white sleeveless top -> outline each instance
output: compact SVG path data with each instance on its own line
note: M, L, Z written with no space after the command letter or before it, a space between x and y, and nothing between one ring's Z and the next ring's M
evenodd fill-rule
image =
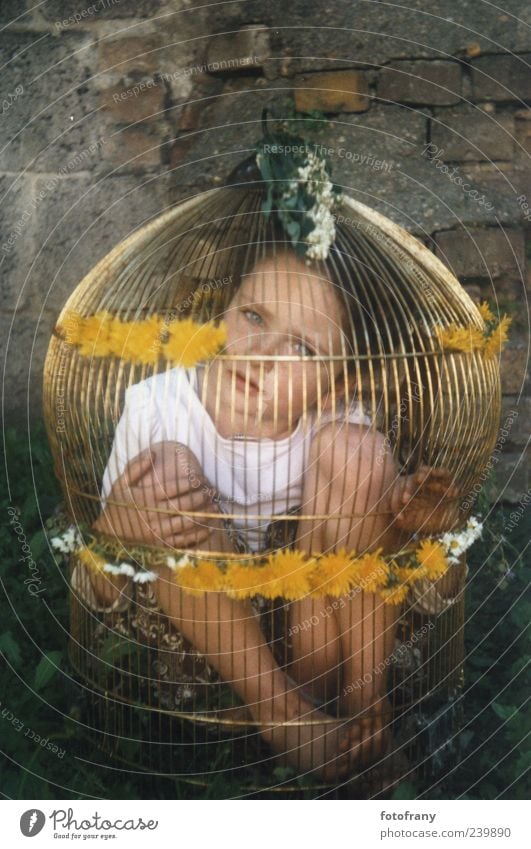
M219 508L229 514L236 514L232 521L251 551L260 551L264 544L266 529L275 514L282 514L301 504L303 479L313 437L320 427L336 419L339 427L346 422L370 425L372 421L364 414L360 402L352 402L347 418L343 407L338 407L335 416L329 411L309 413L304 423L302 418L293 433L281 440L248 438L222 437L198 396L198 378L196 369L175 368L131 386L126 392L124 409L115 431L113 446L103 478L101 495L103 506L115 480L120 476L129 462L150 445L162 441L175 441L186 445L196 457L207 479L220 494Z

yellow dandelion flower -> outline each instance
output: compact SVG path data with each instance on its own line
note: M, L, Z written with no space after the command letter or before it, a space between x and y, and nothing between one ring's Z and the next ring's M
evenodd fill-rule
M212 322L200 324L188 319L168 322L157 314L144 320L124 322L104 310L91 316L85 317L73 312L68 314L57 326L57 330L68 343L77 346L81 355L95 357L116 356L126 361L140 364L155 365L161 355L171 362L187 367L193 367L199 362L213 357L226 342L226 328L223 323L216 327ZM161 335L165 330L169 335L168 341L162 342Z
M425 577L431 580L436 580L446 573L448 566L448 562L443 548L439 543L429 540L424 540L419 546L416 551L416 558L421 567L425 567Z
M479 304L478 309L482 317L486 323L494 321L495 317L491 310L489 304L485 301L483 301Z
M263 569L264 588L260 592L267 598L283 597L290 600L300 599L310 592L310 584L309 577L314 567L314 562L299 551L285 549L270 555Z
M228 566L225 576L225 586L227 595L232 598L240 600L245 599L258 594L262 594L262 585L264 581L264 569L250 564L245 564L234 562Z
M154 315L143 321L134 321L122 322L116 319L111 326L110 332L112 353L116 356L127 361L140 364L153 365L158 361L162 348L160 336L164 326L164 320L158 316Z
M111 355L110 324L112 317L105 310L88 317L84 317L73 314L70 318L69 324L71 328L75 326L75 331L69 334L67 329L67 337L71 344L78 345L81 356L102 357Z
M314 597L323 597L327 595L337 597L346 593L351 589L353 578L353 563L352 556L347 553L344 548L339 551L327 554L318 558L314 563L309 576L310 588Z
M436 336L443 350L454 350L466 352L470 352L482 348L484 343L484 336L482 330L473 326L465 327L460 327L454 324L450 324L446 328L436 327Z
M425 566L413 567L406 567L394 566L393 572L401 583L405 585L410 586L419 580L427 576L427 571Z
M368 593L375 592L386 586L388 582L390 574L390 569L389 565L383 558L380 553L381 549L375 552L370 552L362 556L357 563L357 578L359 587Z
M224 323L217 327L211 322L204 324L199 324L190 319L186 319L170 323L167 327L171 337L162 346L162 353L165 358L184 367L192 367L201 361L213 357L226 342L226 328Z
M213 592L222 590L224 582L224 577L222 572L219 567L215 562L206 560L201 560L195 565L189 564L174 571L174 578L181 588L192 595L199 595L205 592Z
M495 328L487 339L484 346L484 357L491 358L499 355L504 345L508 338L508 332L512 319L506 316L504 316L496 328Z
M83 330L86 319L79 314L72 311L66 314L62 322L58 323L56 327L56 330L63 339L69 344L74 345L78 345L83 336Z
M380 590L378 591L385 604L398 605L402 603L406 598L410 588L405 584L397 584Z
M293 574L278 579L278 587L276 597L282 597L290 601L299 600L310 595L311 587L309 577L312 570L310 564L306 564L304 568ZM274 583L272 580L272 587L274 587Z
M103 572L103 568L107 561L101 556L91 549L86 546L84 546L78 550L77 555L81 563L96 573Z

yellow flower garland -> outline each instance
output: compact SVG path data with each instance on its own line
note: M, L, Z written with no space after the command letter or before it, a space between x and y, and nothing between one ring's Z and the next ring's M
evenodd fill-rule
M396 560L386 561L379 550L357 557L343 549L337 552L315 556L307 556L300 551L288 549L269 554L262 564L252 561L216 561L203 558L190 562L188 552L184 566L176 565L173 571L175 583L193 596L208 592L222 592L235 599L242 600L258 594L268 599L283 598L289 602L310 596L314 598L338 597L353 591L364 591L379 594L386 604L400 604L405 598L411 585L425 578L437 581L447 570L449 565L441 543L425 539L419 544L410 563L406 566L397 565ZM91 547L86 547L77 550L77 556L88 568L102 573L107 561Z
M435 327L435 334L438 341L443 350L468 352L481 351L486 358L491 358L499 355L508 337L508 332L512 319L505 315L498 324L487 302L483 301L478 308L487 327L483 330L473 325L464 327L451 323L446 327Z
M213 322L197 323L190 319L168 321L164 317L155 315L140 321L124 321L104 310L93 315L85 317L73 312L69 313L55 329L67 343L78 347L81 355L95 357L115 356L132 363L144 365L155 365L161 356L174 364L189 368L216 355L226 342L226 328L223 322L217 327Z

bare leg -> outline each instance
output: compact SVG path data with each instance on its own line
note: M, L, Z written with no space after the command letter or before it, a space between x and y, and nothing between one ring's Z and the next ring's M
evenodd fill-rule
M388 718L389 706L385 698L385 674L376 674L375 670L385 668L385 660L393 650L396 610L385 606L376 595L363 592L353 592L348 596L321 603L321 610L332 607L333 617L314 615L312 628L301 630L293 644L294 659L292 669L295 676L307 688L311 681L325 693L335 679L341 713L345 716L358 717L363 744L363 758L372 759L385 746L384 730ZM309 553L334 551L340 548L357 552L393 545L386 511L390 487L395 477L395 469L378 444L378 435L354 425L337 429L332 425L320 431L320 440L312 446L309 467L304 483L302 514L326 515L330 517L319 522L309 519L301 520L296 546ZM298 620L309 619L307 601L291 606L291 630L296 629ZM319 610L319 603L313 602L312 611ZM375 462L375 457L382 457L382 463Z
M343 721L333 722L304 699L276 663L249 602L237 602L220 593L206 593L194 597L177 587L170 569L163 567L155 585L161 610L166 613L173 623L217 671L225 682L229 683L247 706L263 737L284 760L301 772L314 772L329 781L346 777L350 771L352 750L359 747L358 729L348 729ZM302 722L293 726L285 723Z
M341 670L341 645L338 624L334 612L339 603L338 599L325 598L317 600L307 598L291 605L289 613L289 631L291 640L293 661L290 670L295 680L302 685L302 692L326 705L339 694L342 675Z

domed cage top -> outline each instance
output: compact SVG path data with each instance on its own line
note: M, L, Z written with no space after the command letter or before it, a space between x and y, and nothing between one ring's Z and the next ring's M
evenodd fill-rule
M105 557L175 574L184 554L194 555L201 568L242 561L259 566L272 552L302 551L307 559L326 553L381 551L398 557L431 533L430 514L417 530L395 522L392 489L421 468L446 470L454 488L437 508L440 531L467 522L472 492L494 446L500 410L499 368L480 351L445 351L438 330L453 325L482 332L484 319L457 281L426 247L383 216L344 195L335 215L336 239L327 259L304 263L282 229L262 213L263 187L251 183L214 189L176 206L122 242L88 274L66 303L50 345L45 368L45 418L56 467L71 520L89 530ZM316 572L306 572L303 585L277 578L276 591L263 582L232 584L232 604L251 604L276 666L295 689L302 684L304 704L316 706L295 722L299 738L280 745L271 733L277 718L260 718L233 683L240 671L234 653L234 679L216 664L216 650L185 631L182 597L157 589L159 582L86 572L87 558L72 556L72 660L82 679L92 684L93 723L106 734L104 744L123 756L132 736L152 741L144 758L150 769L165 767L184 775L208 776L208 748L230 738L225 765L231 772L243 761L252 772L251 784L272 786L270 753L318 745L305 736L305 725L328 723L327 751L300 759L284 758L293 774L314 773L327 782L346 777L328 738L351 721L370 723L356 750L357 774L390 783L392 752L415 766L441 756L440 728L450 741L462 671L463 557L439 581L421 580L381 613L372 581L335 592L330 580L316 593ZM101 524L102 508L122 503L114 488L141 451L152 448L138 478L160 488L161 504L149 536L137 531L143 519ZM166 331L185 319L227 324L228 336L218 356L188 368L158 354ZM101 356L103 336L95 331L92 351L69 342L68 322L104 314L121 320L130 330L120 355ZM226 598L217 570L213 585L192 584L186 616L205 615L205 595ZM180 523L173 538L165 523L184 518L201 543L183 546ZM182 513L175 497L175 476L187 478L192 507ZM143 335L151 318L159 319L157 338ZM323 484L323 468L343 486ZM267 692L267 672L247 670L262 679ZM251 664L252 651L244 645L238 648ZM181 758L185 740L194 756ZM234 626L232 641L248 633ZM349 651L358 657L345 672ZM329 669L321 664L323 653L330 653ZM144 710L138 726L134 705Z

